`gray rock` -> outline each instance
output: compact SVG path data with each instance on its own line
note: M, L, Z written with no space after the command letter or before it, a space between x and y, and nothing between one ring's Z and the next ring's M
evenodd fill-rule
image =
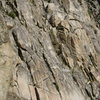
M99 15L100 7L97 0L55 0L0 0L0 6L1 4L0 11L0 100L100 100L100 53L99 55L100 49L99 40L100 36L99 27L100 23L99 22ZM90 11L92 8L92 12Z

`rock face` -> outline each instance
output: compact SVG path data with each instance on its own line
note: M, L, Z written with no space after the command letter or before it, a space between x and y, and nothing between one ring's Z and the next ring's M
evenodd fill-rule
M0 100L100 100L100 28L100 0L0 0Z

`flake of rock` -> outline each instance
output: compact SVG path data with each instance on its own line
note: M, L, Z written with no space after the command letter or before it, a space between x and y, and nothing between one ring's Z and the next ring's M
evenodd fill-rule
M56 15L52 15L50 19L50 23L53 27L57 27L60 22L61 22L61 18Z
M66 21L68 20L62 20L60 24L60 25L69 30L70 30L70 26L68 22Z
M57 10L57 6L53 3L49 3L47 7L47 11L50 15L51 14Z
M14 27L14 22L12 21L7 21L7 23L6 24L8 29L10 29Z

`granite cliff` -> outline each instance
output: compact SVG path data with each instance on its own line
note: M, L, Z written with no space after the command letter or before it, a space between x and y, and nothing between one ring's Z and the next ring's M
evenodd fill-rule
M100 100L100 0L0 0L0 100Z

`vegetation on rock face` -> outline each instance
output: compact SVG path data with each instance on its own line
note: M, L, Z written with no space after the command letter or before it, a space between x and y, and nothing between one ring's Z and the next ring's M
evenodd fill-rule
M0 0L0 100L100 100L100 28L100 0Z

